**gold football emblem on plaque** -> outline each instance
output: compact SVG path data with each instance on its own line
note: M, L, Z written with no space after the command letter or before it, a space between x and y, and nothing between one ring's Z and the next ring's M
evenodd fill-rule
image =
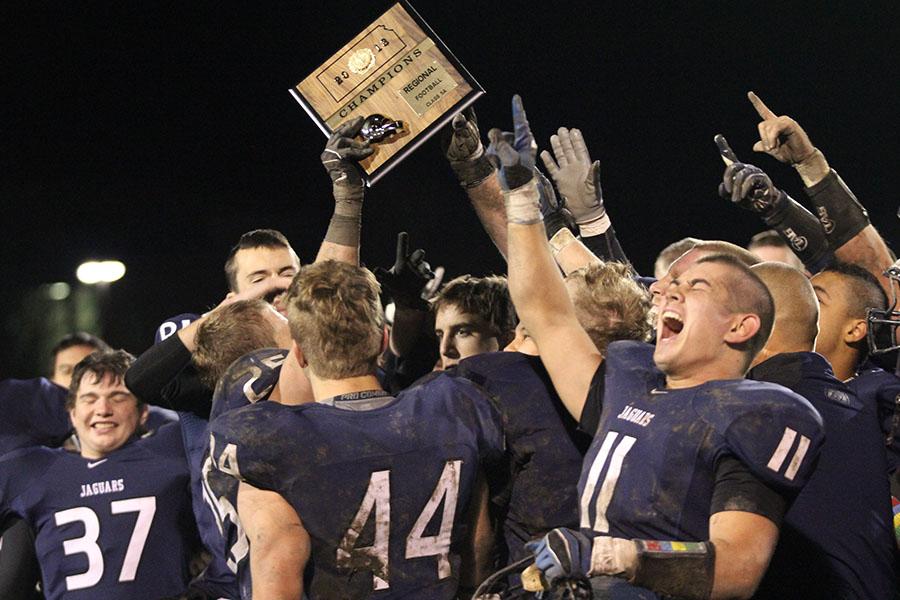
M355 74L364 74L376 64L376 58L372 50L368 48L364 48L356 51L351 55L348 61L348 69Z

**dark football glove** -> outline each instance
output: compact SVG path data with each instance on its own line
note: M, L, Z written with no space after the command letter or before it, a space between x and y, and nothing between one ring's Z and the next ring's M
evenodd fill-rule
M377 266L373 272L383 289L392 299L397 306L417 310L427 310L428 306L422 296L423 290L431 280L435 279L435 274L424 260L425 251L421 249L414 250L410 255L408 236L407 232L400 232L397 237L397 245L395 263L389 270Z
M497 128L491 129L488 135L490 143L486 153L491 162L499 171L499 180L504 190L511 190L522 186L531 181L535 164L537 145L530 129L520 95L514 95L512 102L512 110L514 129L514 133L504 132Z

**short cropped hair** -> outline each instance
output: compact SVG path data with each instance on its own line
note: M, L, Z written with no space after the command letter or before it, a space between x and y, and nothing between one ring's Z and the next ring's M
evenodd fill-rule
M714 255L726 255L736 259L744 265L748 267L761 263L761 259L749 251L735 244L721 240L705 240L697 243L693 249Z
M87 346L92 348L96 351L107 351L111 350L110 346L100 338L87 332L80 331L65 335L51 348L49 371L52 376L55 367L57 355L62 351L75 346Z
M699 259L697 263L712 263L726 266L733 272L724 282L728 294L729 308L734 313L747 313L756 314L760 321L760 327L756 334L746 342L746 350L749 355L747 364L765 347L772 330L775 316L774 301L765 283L739 258L730 254L713 254Z
M249 352L263 348L277 347L275 332L270 322L265 319L264 311L272 309L263 299L239 301L216 310L201 324L196 333L196 349L192 355L192 359L197 369L201 382L211 389L215 389L217 382L233 362Z
M380 286L372 273L367 269L336 261L325 261L301 267L287 292L288 318L292 337L302 351L312 372L318 377L326 379L344 379L374 373L381 350L384 332L384 315L380 298Z
M77 364L73 370L72 377L65 404L66 410L74 407L80 385L85 375L89 373L94 376L94 382L100 382L106 375L111 375L116 382L122 382L126 372L135 360L134 356L124 350L99 350L89 355ZM138 398L138 407L144 403Z
M518 320L509 292L507 279L502 276L475 277L471 275L464 275L453 279L444 285L431 306L433 314L448 306L453 306L462 313L476 315L488 324L491 334L496 337L501 348L508 344L515 336L515 330Z
M231 248L225 263L225 272L229 287L233 291L237 291L237 276L235 262L235 258L238 251L246 249L250 249L262 247L267 248L286 248L293 251L286 237L279 231L272 229L258 229L244 233L240 238L237 244Z
M600 352L605 355L608 344L618 340L647 340L651 331L650 310L651 304L649 291L634 280L631 268L627 265L614 262L599 262L571 272L566 279L576 286L572 297L578 320Z
M822 273L833 273L840 276L847 286L848 310L847 318L865 319L869 308L884 310L888 307L888 299L884 290L874 275L864 268L855 264L838 262L834 263L823 269Z
M659 278L667 272L671 263L702 241L702 240L691 237L686 237L682 239L672 243L667 246L660 252L655 261L654 266L654 274Z
M774 230L766 230L753 235L747 246L747 249L752 251L755 247L764 247L769 246L774 247L785 248L789 247L786 241Z

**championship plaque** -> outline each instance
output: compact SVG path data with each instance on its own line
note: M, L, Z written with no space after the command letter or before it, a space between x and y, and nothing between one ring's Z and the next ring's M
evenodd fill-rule
M442 127L458 112L475 101L484 91L407 1L397 3L293 88L289 91L327 137L340 124L359 115L368 117L360 136L371 141L375 152L360 163L367 185L372 185Z

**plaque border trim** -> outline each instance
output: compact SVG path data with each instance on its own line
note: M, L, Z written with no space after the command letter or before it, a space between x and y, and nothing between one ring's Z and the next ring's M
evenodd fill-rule
M360 169L364 181L369 188L441 129L458 113L473 103L481 96L485 94L485 90L462 64L407 0L399 0L391 5L401 4L413 20L434 43L469 86L473 89L447 111L444 115L418 134L417 138L405 146L370 174ZM294 86L288 90L300 105L327 138L332 132L323 118L319 116L309 103Z

